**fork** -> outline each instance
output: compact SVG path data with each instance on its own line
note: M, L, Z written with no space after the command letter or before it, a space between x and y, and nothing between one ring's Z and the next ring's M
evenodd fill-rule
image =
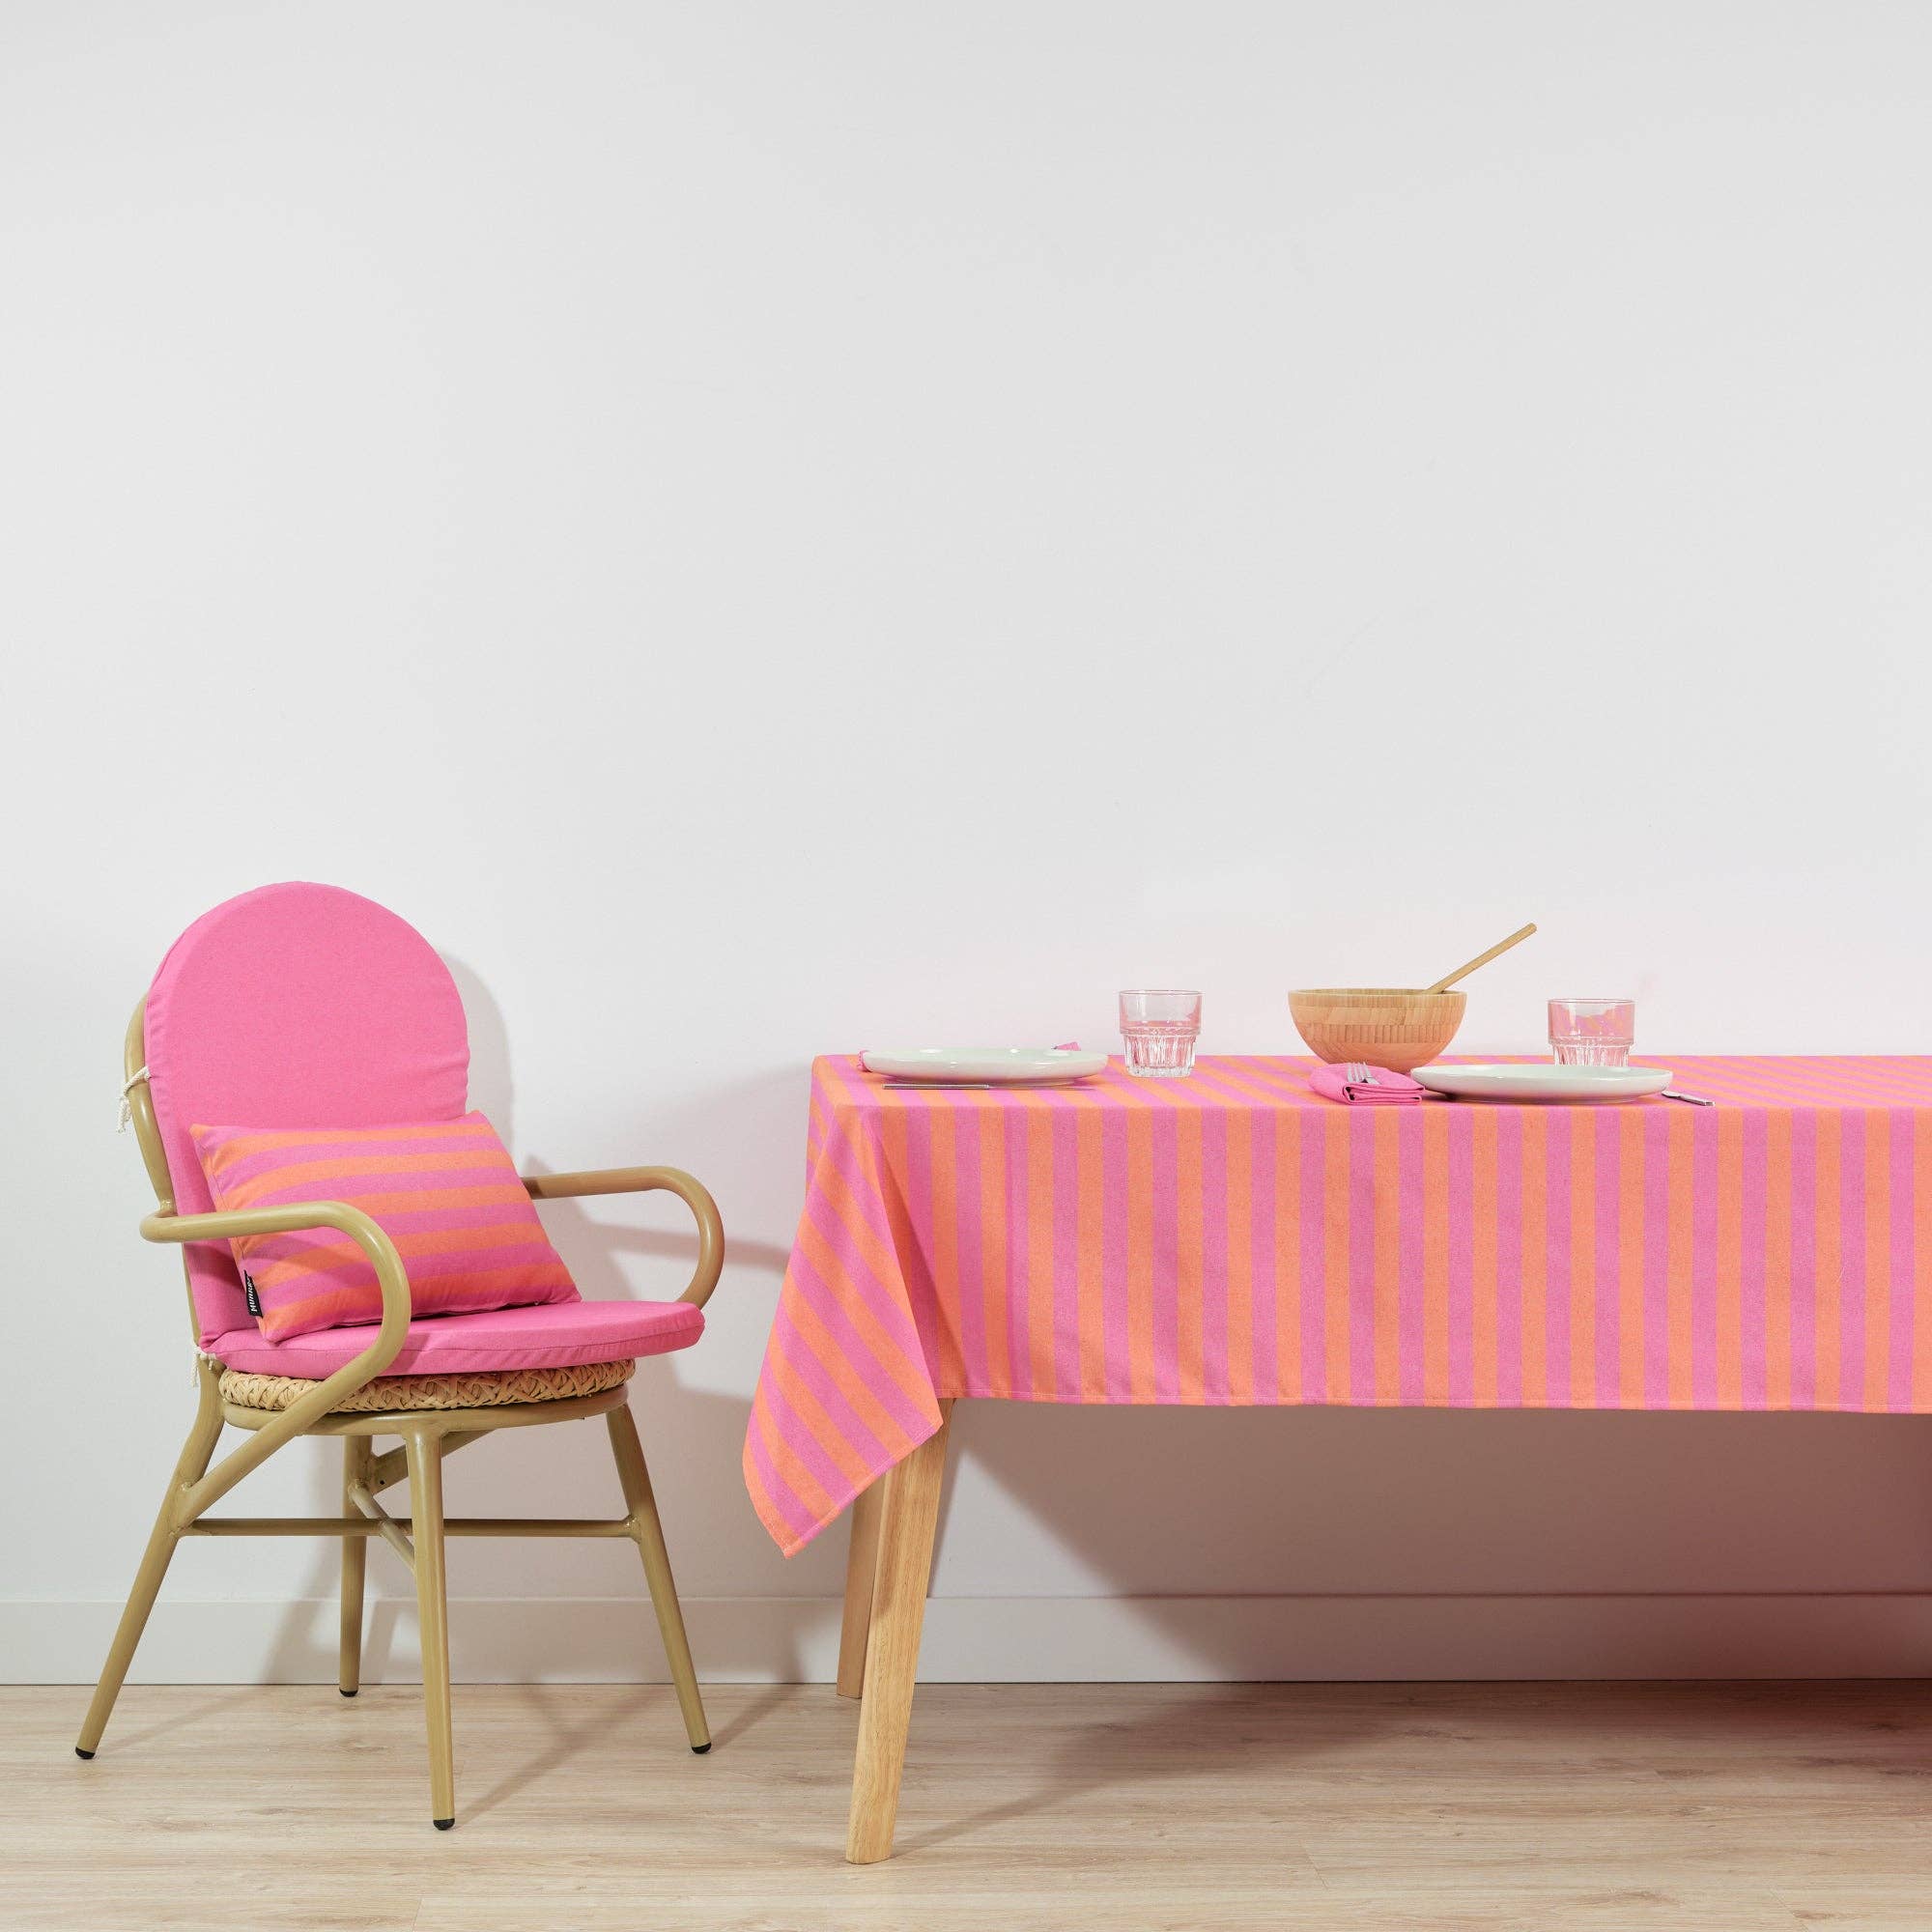
M1371 1086L1378 1084L1375 1076L1375 1071L1368 1064L1360 1062L1349 1062L1344 1064L1345 1080L1351 1085L1367 1085Z

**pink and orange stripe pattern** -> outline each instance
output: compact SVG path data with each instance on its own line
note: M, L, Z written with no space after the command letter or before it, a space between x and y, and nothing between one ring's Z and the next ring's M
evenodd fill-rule
M477 1311L579 1299L575 1284L549 1240L507 1151L483 1114L471 1113L454 1121L381 1127L264 1130L195 1125L190 1130L215 1207L224 1209L331 1200L361 1207L391 1237L406 1266L416 1315ZM381 1293L373 1267L347 1235L319 1229L235 1239L235 1259L258 1300L260 1332L270 1341L381 1319Z
M757 1513L787 1554L804 1546L876 1477L935 1431L944 1397L1078 1403L1932 1411L1932 1058L1662 1059L1680 1086L1719 1102L1707 1109L1656 1100L1606 1108L1437 1103L1369 1110L1323 1102L1305 1086L1306 1060L1208 1057L1188 1081L1136 1082L1118 1065L1080 1087L1000 1091L895 1088L842 1056L813 1065L807 1196L753 1408L743 1468Z

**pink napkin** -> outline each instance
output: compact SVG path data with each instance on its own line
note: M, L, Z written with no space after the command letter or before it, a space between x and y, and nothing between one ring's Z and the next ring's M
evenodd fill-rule
M1312 1091L1325 1098L1346 1103L1379 1105L1399 1105L1419 1103L1427 1097L1429 1091L1407 1074L1373 1067L1374 1084L1347 1081L1342 1065L1323 1064L1308 1075L1308 1083Z

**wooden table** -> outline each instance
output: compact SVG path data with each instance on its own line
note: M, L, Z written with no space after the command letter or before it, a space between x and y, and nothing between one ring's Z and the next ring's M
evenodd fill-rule
M1186 1081L1134 1081L1118 1065L1080 1087L997 1091L899 1089L839 1056L814 1064L807 1197L748 1431L744 1469L754 1506L787 1554L853 1506L838 1689L863 1698L846 1857L867 1863L890 1857L952 1403L960 1397L1105 1403L1932 1411L1932 1059L1663 1059L1710 1106L1339 1106L1310 1094L1303 1060L1204 1059Z

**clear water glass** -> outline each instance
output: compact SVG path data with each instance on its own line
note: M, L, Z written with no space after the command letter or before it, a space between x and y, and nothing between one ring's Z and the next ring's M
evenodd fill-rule
M1124 1042L1126 1071L1140 1078L1173 1078L1190 1075L1201 1023L1202 995L1197 991L1171 989L1138 989L1120 992L1120 1024Z
M1619 1067L1627 1065L1634 1039L1634 1005L1633 1000L1609 998L1572 998L1548 1000L1548 1037L1555 1064Z

